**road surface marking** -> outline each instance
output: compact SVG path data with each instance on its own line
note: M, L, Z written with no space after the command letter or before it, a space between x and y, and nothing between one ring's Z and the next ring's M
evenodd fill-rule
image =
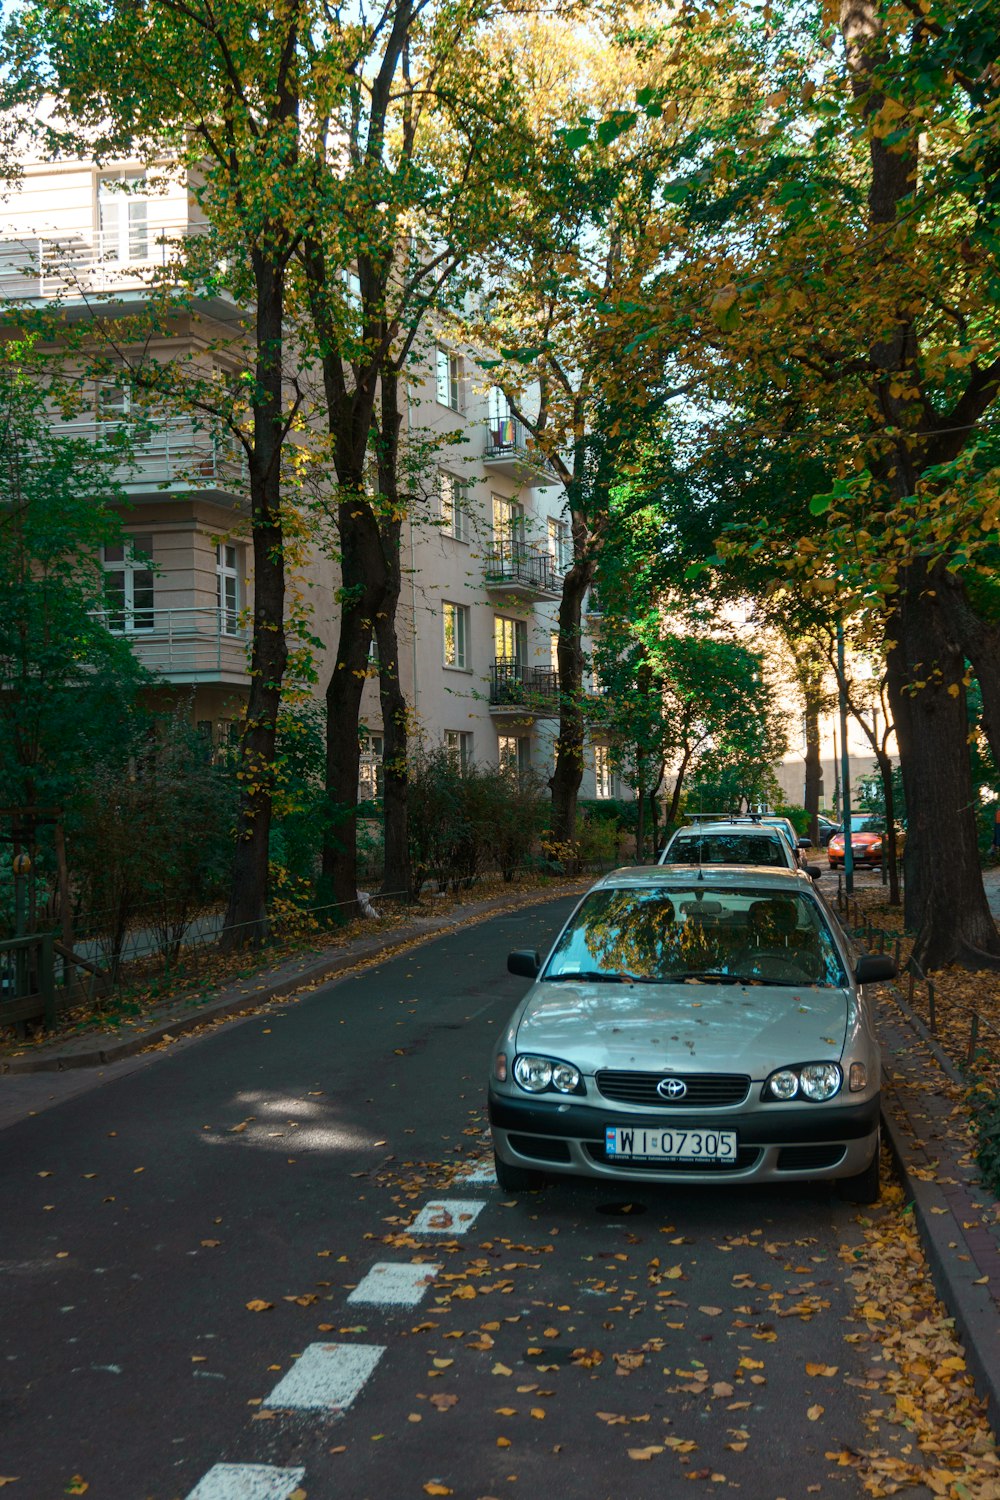
M305 1468L279 1468L256 1464L216 1464L201 1480L190 1494L187 1500L287 1500L299 1485L305 1474Z
M412 1307L418 1304L441 1267L433 1264L376 1263L362 1281L347 1297L347 1303L365 1303Z
M481 1211L487 1205L481 1200L448 1199L431 1201L422 1209L410 1227L411 1233L438 1233L453 1234L465 1232L470 1228Z
M343 1411L349 1407L375 1369L385 1351L384 1346L356 1344L315 1343L308 1346L293 1366L263 1402L263 1408L338 1411Z

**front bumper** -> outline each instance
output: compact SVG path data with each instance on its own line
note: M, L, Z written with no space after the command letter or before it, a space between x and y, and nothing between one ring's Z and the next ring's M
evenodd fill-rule
M856 1104L798 1106L781 1104L749 1110L699 1110L643 1112L551 1100L523 1099L499 1094L490 1089L489 1115L496 1154L510 1165L535 1168L548 1173L658 1182L769 1181L850 1177L866 1169L877 1146L880 1102L878 1093ZM604 1151L605 1127L618 1125L640 1128L736 1130L738 1149L736 1164L610 1162Z

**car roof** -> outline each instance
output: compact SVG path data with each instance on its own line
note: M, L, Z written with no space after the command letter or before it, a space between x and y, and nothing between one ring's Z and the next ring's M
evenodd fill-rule
M673 835L671 841L682 836L690 837L737 832L741 835L761 836L773 839L780 836L780 831L775 824L764 824L757 822L745 822L721 820L716 822L687 825L680 827Z
M591 889L622 887L631 888L672 886L687 889L694 883L720 887L744 887L749 884L790 893L812 891L813 881L804 871L757 865L701 866L697 864L623 866L598 879Z

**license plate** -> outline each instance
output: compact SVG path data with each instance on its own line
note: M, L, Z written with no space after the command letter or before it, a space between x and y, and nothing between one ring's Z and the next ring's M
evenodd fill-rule
M667 1129L610 1127L606 1129L605 1147L608 1159L697 1161L702 1160L735 1164L737 1149L737 1132L677 1128Z

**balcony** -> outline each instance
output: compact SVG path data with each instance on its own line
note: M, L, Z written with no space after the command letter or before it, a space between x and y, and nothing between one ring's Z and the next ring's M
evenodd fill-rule
M556 561L549 552L531 547L522 542L507 540L492 549L484 558L485 587L491 591L500 591L509 598L525 600L544 599L556 600L560 597L562 589L561 575L557 568Z
M490 670L490 711L497 714L514 713L535 718L544 717L557 717L559 713L559 676L554 669L528 665L513 658L501 658L494 661Z
M85 301L96 296L105 300L123 293L133 302L152 285L177 282L189 274L181 267L180 250L186 239L205 233L205 226L182 222L167 224L133 224L125 231L78 230L0 238L0 301Z
M60 437L86 441L107 452L121 451L122 461L112 469L113 478L128 493L173 490L223 491L231 497L245 493L247 479L245 458L232 439L225 440L206 429L197 427L189 416L166 419L149 428L126 422L79 421L59 424L53 431Z
M138 609L124 616L103 610L97 617L109 630L128 639L136 657L149 671L171 683L179 685L212 682L248 687L250 679L247 649L249 630L218 607L208 607Z
M483 463L492 470L518 480L536 479L546 483L555 482L551 467L542 455L531 446L528 432L519 419L509 416L491 421L487 426Z

